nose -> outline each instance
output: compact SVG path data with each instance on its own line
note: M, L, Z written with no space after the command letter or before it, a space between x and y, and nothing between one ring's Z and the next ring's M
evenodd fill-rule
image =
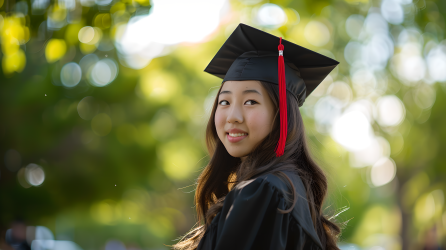
M244 119L243 116L243 112L241 108L237 105L233 105L230 109L230 110L227 117L227 122L229 123L233 123L237 122L239 123L243 123Z

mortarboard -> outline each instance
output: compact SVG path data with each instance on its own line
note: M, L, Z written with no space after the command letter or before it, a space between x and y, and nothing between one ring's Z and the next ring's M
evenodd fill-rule
M276 148L276 156L280 157L283 153L285 145L287 133L287 119L286 90L296 98L301 107L307 97L340 62L335 60L260 30L244 24L240 23L226 41L211 61L204 71L223 79L222 83L229 80L235 81L252 80L258 80L268 82L279 85L280 134L280 138Z

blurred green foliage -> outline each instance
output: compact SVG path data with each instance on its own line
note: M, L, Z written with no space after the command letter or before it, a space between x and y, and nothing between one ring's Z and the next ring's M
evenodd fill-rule
M355 75L356 64L348 58L357 54L346 50L352 40L365 43L360 32L366 28L369 13L379 13L385 1L354 0L318 1L268 1L283 9L287 19L279 25L264 25L257 15L265 1L230 1L217 29L198 43L186 42L170 46L168 52L150 60L147 66L135 69L126 64L117 45L126 23L132 18L147 15L154 5L146 0L98 1L0 1L0 32L2 73L0 77L1 115L0 229L2 236L15 220L22 219L29 225L42 225L50 229L57 239L72 240L85 249L103 249L107 241L114 239L121 241L129 248L163 249L163 244L174 244L173 240L188 231L195 223L193 196L196 177L209 160L205 149L204 132L212 102L221 80L202 71L239 22L247 23L338 60L340 64L307 100L302 109L307 132L315 154L326 171L330 184L328 210L343 211L338 217L339 222L348 221L342 235L342 242L364 247L380 246L386 249L418 249L430 243L446 246L446 216L444 202L446 163L444 152L446 145L445 115L446 80L434 79L426 73L421 79L407 78L411 71L404 71L407 52L400 38L408 29L408 40L420 47L421 59L427 61L430 50L439 47L446 54L445 29L446 2L442 1L399 1L404 10L404 20L399 22L387 16L391 52L382 69L375 71L376 83L368 90L367 75ZM316 111L321 99L331 96L345 102L344 109L355 100L369 100L377 110L382 96L394 96L403 103L403 120L391 126L386 126L379 109L370 124L374 134L384 140L382 150L396 166L396 175L382 185L375 184L373 163L355 167L354 154L334 140L329 128L333 122L321 122ZM100 75L94 76L94 67L109 72L109 79L104 82ZM432 65L424 63L427 72L432 72ZM2 237L0 248L8 249Z

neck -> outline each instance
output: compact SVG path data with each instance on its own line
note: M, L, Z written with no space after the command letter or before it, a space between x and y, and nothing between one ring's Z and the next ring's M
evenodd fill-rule
M247 156L242 156L244 157L240 157L241 161L244 162L246 160Z

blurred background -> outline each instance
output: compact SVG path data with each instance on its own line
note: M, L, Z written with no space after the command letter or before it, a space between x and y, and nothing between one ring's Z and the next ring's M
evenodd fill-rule
M446 51L445 28L446 2L442 0L336 0L328 1L252 0L0 0L0 39L1 49L0 100L1 104L0 147L0 249L114 250L165 249L195 225L196 219L193 198L196 178L209 160L204 143L204 132L210 109L222 80L202 71L240 21L338 60L340 64L307 99L301 109L313 151L329 178L329 196L325 203L326 211L338 214L337 220L345 224L340 245L341 249L446 249L446 215L444 202L446 186L446 115Z

